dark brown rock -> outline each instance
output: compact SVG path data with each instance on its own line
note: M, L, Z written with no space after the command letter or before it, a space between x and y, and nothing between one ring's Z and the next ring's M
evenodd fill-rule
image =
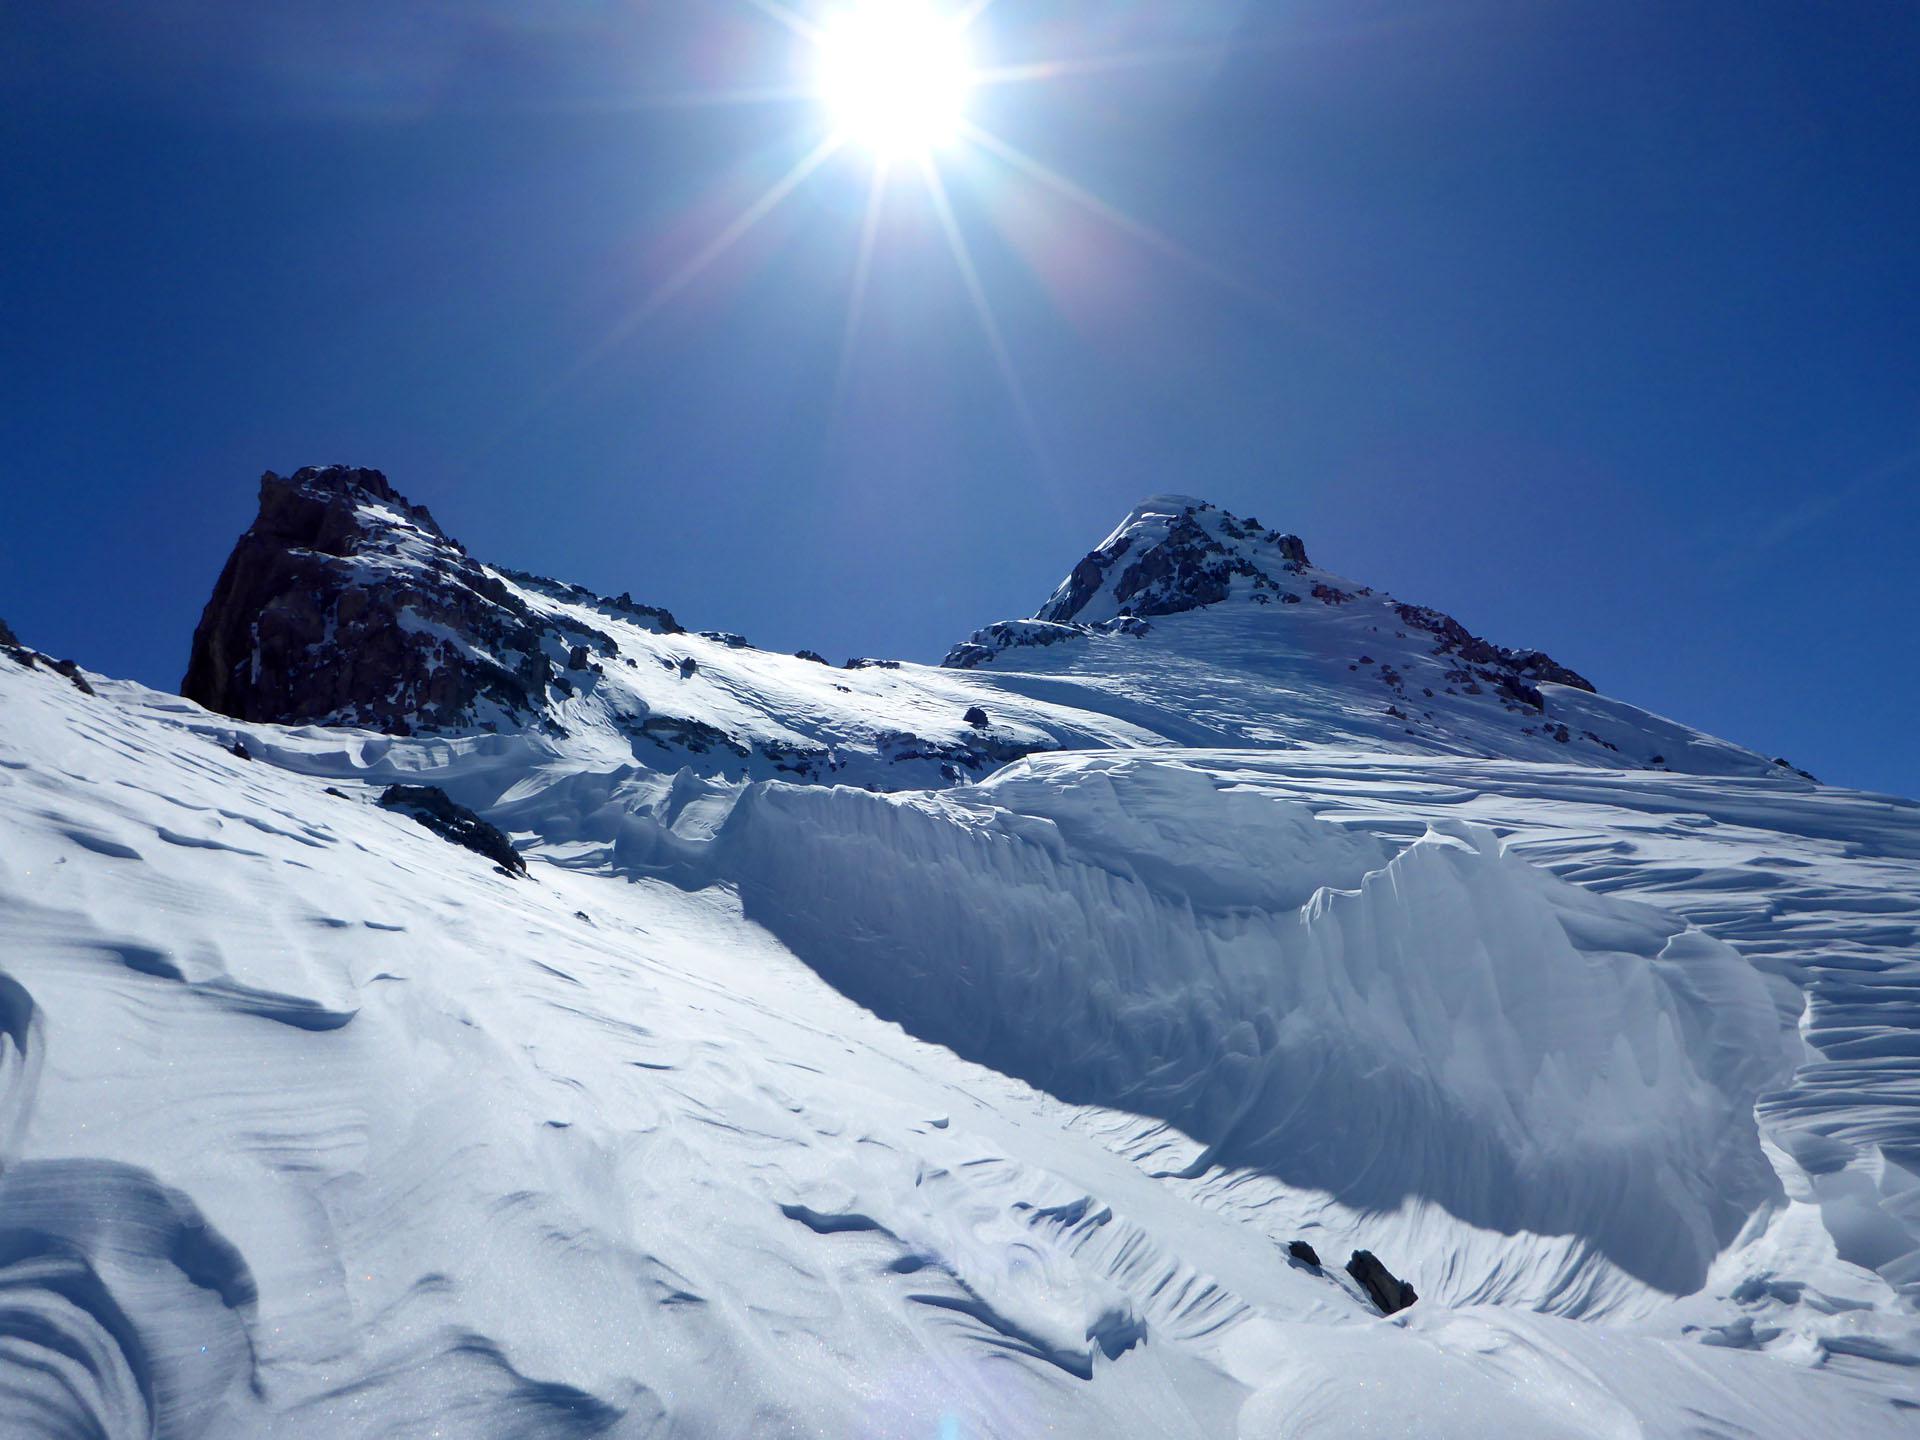
M392 785L385 790L378 801L381 806L407 815L440 837L486 857L511 874L525 876L525 863L506 834L471 810L455 802L437 786Z
M77 663L69 659L60 659L23 644L4 621L0 621L0 655L30 670L43 666L64 677L81 693L92 696L96 693L84 676Z
M262 476L258 516L229 557L196 631L182 693L219 713L250 721L360 725L399 734L540 721L554 670L543 652L543 627L521 599L437 526L429 512L398 495L379 471L333 466Z
M1395 1313L1412 1305L1419 1297L1411 1284L1396 1277L1368 1250L1355 1250L1346 1267L1347 1271L1364 1289L1383 1315Z

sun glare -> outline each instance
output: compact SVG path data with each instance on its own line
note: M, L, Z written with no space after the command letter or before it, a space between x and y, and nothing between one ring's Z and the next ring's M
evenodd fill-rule
M908 201L916 176L1033 452L1042 455L1040 435L967 231L981 216L955 205L949 177L974 191L998 186L1001 203L985 206L989 214L1032 214L1031 203L1046 196L1091 218L1114 234L1158 252L1241 296L1271 305L1274 301L990 130L969 111L975 92L1192 59L1192 48L1028 59L1014 65L983 63L1002 47L983 37L983 22L996 0L743 0L790 35L797 64L788 84L690 92L665 101L673 104L777 105L784 118L791 102L810 102L828 115L827 125L810 115L789 140L811 144L776 179L663 273L644 300L575 366L569 377L583 373L667 305L677 300L766 220L850 149L863 150L872 162L865 169L866 203L852 242L854 251L834 405L846 392L888 206ZM1087 259L1077 240L1032 250L1026 258L1049 284L1071 284ZM1017 201L1006 187L1021 185Z
M820 40L819 90L843 135L885 159L928 154L954 142L961 134L972 76L963 23L943 13L927 0L860 0L828 23Z

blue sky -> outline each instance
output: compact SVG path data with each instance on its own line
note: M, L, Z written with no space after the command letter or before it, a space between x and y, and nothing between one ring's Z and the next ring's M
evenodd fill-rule
M1920 525L1920 10L1903 0L1645 3L1487 0L991 4L974 31L981 64L1071 61L1062 74L977 92L973 119L1074 186L1078 199L975 145L944 156L940 172L1001 342L990 341L925 186L910 176L888 189L859 323L848 320L871 162L839 153L684 286L686 263L820 140L822 112L805 98L706 104L719 92L791 89L807 48L748 0L62 4L0 6L0 465L0 614L42 648L170 688L225 552L251 515L258 472L337 460L380 467L481 556L642 598L772 647L933 659L981 623L1029 611L1140 495L1189 491L1302 534L1316 562L1455 615L1499 643L1544 647L1614 693L1852 784L1920 795L1913 565Z

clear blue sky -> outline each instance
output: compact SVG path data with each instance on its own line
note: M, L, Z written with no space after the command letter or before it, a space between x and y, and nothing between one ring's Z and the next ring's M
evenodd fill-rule
M265 470L338 460L380 467L481 556L642 598L773 647L934 659L979 624L1028 611L1141 494L1187 490L1304 535L1316 562L1455 615L1500 643L1542 646L1616 694L1805 765L1831 780L1920 795L1914 554L1920 549L1920 8L1906 0L997 1L975 27L981 64L1076 61L1063 75L979 91L974 119L1112 210L1083 204L976 146L945 157L941 170L1025 409L1016 405L921 182L888 192L862 315L846 336L870 162L842 152L683 287L685 263L820 139L822 113L804 98L694 104L719 92L791 88L807 47L748 0L148 0L0 0L0 611L28 640L102 670L175 686L199 611Z

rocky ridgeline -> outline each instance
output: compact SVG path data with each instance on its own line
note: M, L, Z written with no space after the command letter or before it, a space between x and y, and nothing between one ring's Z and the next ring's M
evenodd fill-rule
M966 719L969 701L948 690L884 705L813 672L825 658L807 650L798 655L818 714L753 714L722 654L752 650L743 636L723 631L687 632L668 610L511 569L483 565L375 470L331 465L262 476L258 514L229 557L195 634L183 693L211 710L250 722L358 726L397 735L532 731L563 741L578 725L621 733L648 763L821 782L884 784L959 782L1057 742L1031 728ZM853 659L846 670L899 670L897 661ZM633 647L635 628L672 642L649 650ZM848 700L817 705L827 690Z
M1497 647L1439 611L1406 604L1313 566L1300 539L1185 496L1150 498L1078 564L1034 618L989 625L945 657L945 673L858 656L831 672L817 651L775 656L724 630L686 631L668 610L480 562L375 470L330 466L262 476L258 516L236 544L197 628L182 693L212 710L247 722L356 726L404 736L520 732L576 749L705 774L890 788L966 783L1037 750L1111 742L1113 718L1231 745L1338 741L1506 755L1548 741L1558 753L1594 765L1748 765L1732 747L1699 746L1679 727L1613 704L1579 705L1592 683L1541 652ZM1039 699L1001 682L1000 668L1072 672L1084 656L1100 674ZM16 661L70 670L0 638L0 652ZM1109 676L1140 691L1110 711ZM1179 673L1159 710L1160 676L1172 661Z
M1238 598L1254 605L1345 605L1375 597L1370 587L1345 588L1311 565L1301 537L1271 529L1192 497L1164 496L1142 503L1106 541L1079 562L1033 619L989 626L949 652L945 665L973 669L1014 648L1046 646L1098 634L1144 635L1150 628L1148 618L1179 614ZM1544 708L1539 683L1555 683L1594 693L1592 682L1538 650L1509 650L1474 635L1456 620L1440 611L1386 600L1399 625L1431 635L1428 653L1450 663L1449 680L1462 686L1487 686L1514 704L1536 711Z
M62 676L83 694L92 695L94 691L76 663L69 659L58 659L22 643L4 619L0 619L0 656L27 669L45 668Z

